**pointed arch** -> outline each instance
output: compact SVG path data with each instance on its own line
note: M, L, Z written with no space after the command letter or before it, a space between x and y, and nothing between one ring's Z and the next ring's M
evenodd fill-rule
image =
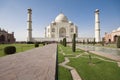
M114 37L114 42L116 42L118 37L116 34Z
M66 29L62 27L62 28L59 29L59 37L66 37Z
M4 42L5 41L5 37L6 36L2 35L0 37L0 42Z

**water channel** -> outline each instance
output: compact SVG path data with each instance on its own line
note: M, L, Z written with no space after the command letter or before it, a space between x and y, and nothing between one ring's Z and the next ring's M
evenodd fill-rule
M112 48L100 47L87 45L77 45L77 47L83 49L91 51L94 51L102 53L110 54L115 56L119 56L120 58L120 49Z

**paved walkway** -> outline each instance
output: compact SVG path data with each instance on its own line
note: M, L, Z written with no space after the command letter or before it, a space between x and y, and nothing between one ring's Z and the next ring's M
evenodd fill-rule
M114 56L110 54L103 53L95 51L89 51L91 52L98 55L109 58L116 61L120 62L120 56Z
M43 47L36 48L25 52L21 52L16 54L10 55L3 57L0 58L0 80L55 80L56 64L56 55L57 45L55 44L51 44Z

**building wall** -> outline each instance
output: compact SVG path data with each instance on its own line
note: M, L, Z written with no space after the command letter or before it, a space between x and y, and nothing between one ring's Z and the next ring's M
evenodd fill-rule
M13 32L11 33L6 32L8 31L2 30L0 29L0 43L14 43L15 42L14 33Z
M120 30L115 30L110 33L105 33L104 39L106 43L115 43L117 40L118 36L120 36Z

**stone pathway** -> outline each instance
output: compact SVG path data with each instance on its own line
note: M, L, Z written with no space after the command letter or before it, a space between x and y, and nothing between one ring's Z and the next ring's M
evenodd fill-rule
M119 67L120 67L120 62L117 62Z
M36 48L25 52L21 52L16 54L10 55L3 57L0 58L0 80L55 80L56 66L56 56L57 44L52 44L42 47Z
M69 58L67 57L65 57L65 61L59 64L59 65L64 67L70 70L73 80L82 80L82 79L76 70L76 69L70 66L66 65L66 64L70 62ZM63 51L61 47L60 48L63 55L66 55ZM76 55L76 57L71 57L73 58L77 58L81 55Z
M73 67L66 65L66 64L70 62L68 58L66 57L65 56L65 61L59 64L60 65L70 70L75 69Z

